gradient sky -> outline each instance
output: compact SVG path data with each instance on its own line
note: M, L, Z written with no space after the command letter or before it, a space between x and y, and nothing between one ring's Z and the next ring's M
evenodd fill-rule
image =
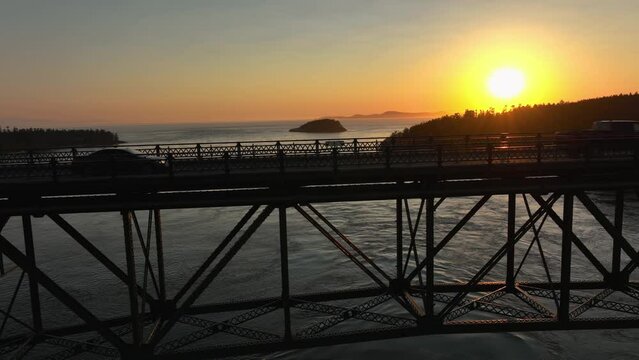
M586 0L547 1L511 0L507 1L473 0L430 1L334 0L310 1L294 0L245 1L133 0L0 0L0 119L45 119L57 124L226 121L231 120L312 118L324 115L383 112L387 110L453 112L473 108L578 99L639 90L639 0L602 1ZM504 66L519 68L526 76L527 86L520 96L508 102L495 99L486 91L485 80L491 71Z

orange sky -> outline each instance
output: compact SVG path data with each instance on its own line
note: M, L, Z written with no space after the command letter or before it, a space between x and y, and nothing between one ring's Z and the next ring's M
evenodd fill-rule
M633 0L604 2L586 0L552 1L457 1L432 3L424 1L337 1L307 2L288 0L261 2L184 2L143 0L127 2L91 2L78 0L34 1L7 0L0 4L0 124L23 119L37 119L64 124L187 122L272 119L302 119L334 114L375 113L392 110L412 112L435 111L457 112L469 108L502 107L506 105L571 100L639 90L639 69L635 64L639 51L639 24L634 17L639 11L639 3ZM486 77L499 67L517 68L526 75L526 87L518 97L507 101L497 99L486 91Z

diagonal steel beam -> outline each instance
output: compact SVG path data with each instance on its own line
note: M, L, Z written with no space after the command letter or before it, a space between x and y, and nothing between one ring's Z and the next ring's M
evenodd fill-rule
M5 276L4 260L2 252L0 250L0 276ZM4 227L7 223L10 217L8 216L2 216L4 217L0 217L0 233Z
M626 314L639 315L639 306L623 303L606 300L599 300L591 303L590 306L602 309L625 313ZM551 290L528 287L526 287L528 292L533 295L550 299L554 298L553 297ZM572 294L570 296L570 303L579 304L584 304L593 299L589 297Z
M183 347L206 338L223 331L223 328L215 326L213 327L208 327L194 332L177 339L171 341L163 344L156 348L157 353L163 353ZM236 326L261 316L265 314L270 313L278 309L279 307L271 303L256 308L224 321L222 323Z
M517 297L523 301L533 309L545 316L549 318L555 317L555 314L540 303L531 297L525 290L518 286L517 285L514 293Z
M186 294L197 280L203 275L206 270L213 262L216 258L233 239L240 231L243 227L257 211L261 205L254 205L246 213L210 255L178 292L175 296L173 300L176 304Z
M299 205L295 204L294 207L299 213L332 243L346 256L365 273L382 289L388 290L388 286L383 281L364 265L361 261L336 239L319 223ZM396 294L393 294L394 299L415 317L420 317L420 312L415 310L417 308L412 307L409 299L404 298Z
M594 296L576 308L572 310L569 314L570 319L575 319L589 309L593 307L602 300L612 294L616 290L610 289L605 289Z
M635 298L633 299L639 300L639 292L635 287L631 286L627 286L625 290L622 290L625 294L629 296Z
M486 195L475 204L471 209L439 243L435 246L434 251L433 257L456 235L486 202L490 199L491 195ZM412 280L418 273L422 271L427 264L427 260L425 258L407 277L407 279Z
M448 321L453 320L462 316L468 313L477 308L479 303L488 303L500 298L507 294L506 288L502 286L502 288L485 295L469 301L449 313L444 319Z
M150 344L154 346L166 335L175 324L179 318L199 297L208 287L211 283L234 257L237 253L273 211L274 207L270 205L264 209L236 242L231 247L228 251L219 261L202 281L191 293L184 301L171 317L156 333L154 337L150 340Z
M480 301L481 302L474 302L474 310L512 317L522 319L535 319L546 318L539 313L520 309L505 305ZM447 303L451 301L454 297L443 294L437 294L436 301ZM473 300L464 299L459 304L463 306L473 302Z
M128 275L113 262L70 224L58 214L48 214L48 217L52 220L95 258L101 263L125 284L129 283ZM148 302L153 302L154 298L138 285L137 288L137 293Z
M556 194L552 194L546 202L540 196L540 207L533 215L533 217L529 218L515 234L512 244L516 244L545 212L549 211L554 203L560 196ZM468 288L473 286L479 282L506 254L509 244L504 244L482 268L471 279L467 284ZM446 305L440 312L439 316L444 317L455 308L464 297L468 294L469 290L464 290L456 295L451 302Z
M90 352L104 356L117 357L118 355L117 350L104 346L104 338L100 337L94 337L82 342L47 335L44 341L57 345L66 346L66 349L57 352L40 359L38 360L65 360L84 352ZM129 324L114 329L114 333L121 337L131 332L132 328Z
M412 295L408 290L404 290L400 299L403 299L407 308L411 314L417 318L423 318L426 314L424 306L420 306Z
M132 345L136 348L140 348L142 344L143 340L144 327L141 319L138 298L136 290L137 286L135 260L132 229L132 210L123 210L121 213L123 228L125 254L125 258L127 270L127 274L129 279L128 290L129 299L130 317L132 328L132 337L133 341Z
M383 324L401 327L415 325L418 323L413 319L411 319L367 311L361 311L357 309L319 303L317 303L294 299L296 303L293 307L308 311L318 312L341 317L346 319L351 318ZM390 299L391 295L384 295L386 299Z
M594 203L585 193L582 192L577 194L578 198L582 203L602 226L610 236L618 242L620 247L624 250L631 259L631 260L623 270L622 273L628 275L634 270L639 262L639 255L621 233L620 229L613 225Z
M322 332L336 325L356 316L356 314L360 314L377 306L385 302L391 298L389 294L385 294L374 298L361 304L343 311L340 313L329 318L309 326L296 333L296 338L305 338Z
M402 277L405 276L408 266L411 260L411 255L413 251L417 253L416 244L416 236L421 216L424 206L426 200L422 197L420 204L414 226L413 227L412 219L410 213L410 208L407 199L404 199L404 205L405 211L407 215L407 220L409 228L409 232L411 239L408 252L405 263L403 266Z
M44 340L45 343L57 346L65 347L66 349L50 355L38 360L64 360L84 352L86 352L107 357L117 357L118 353L116 349L109 347L100 344L99 339L91 339L88 341L80 341L51 336L46 336Z
M532 227L533 234L533 238L530 243L516 271L515 272L514 276L517 277L524 265L534 245L539 242L541 229L542 229L548 216L547 212L543 217L538 228L535 226ZM532 215L528 206L527 205L527 209L528 217ZM523 194L523 195L525 199L525 194ZM528 203L525 201L526 205ZM545 265L545 260L544 263Z
M303 209L298 204L293 207L310 223L319 231L345 255L372 279L376 283L382 288L387 288L386 284L370 270L359 260L346 248L342 245L320 224Z
M405 264L401 273L401 279L405 276L409 264L411 260L411 254L413 254L415 265L416 267L420 264L416 241L417 232L424 207L426 203L426 199L422 197L415 222L413 227L412 219L410 213L410 208L407 199L404 199L404 205L408 223L411 240ZM424 306L423 310L416 304L412 298L411 294L404 292L404 297L407 301L407 305L409 305L415 314L419 314L421 316L425 315L427 307L427 297L422 291L421 296ZM420 288L423 288L424 283L421 272L418 273L418 277ZM428 203L430 207L431 197Z
M7 308L6 312L2 311L5 315L3 319L2 323L0 326L0 339L1 337L8 320L11 316L11 312L21 286L24 278L25 273L24 270L21 274L13 293L13 294ZM29 326L27 326L33 330L35 330Z
M540 233L543 226L548 216L546 212L538 229L533 224L533 229L534 235L533 242L531 242L531 246L536 241L540 257L545 273L548 283L552 284L553 283L549 268L541 243ZM526 194L522 194L525 206L528 216L532 216L532 213L530 209L530 205ZM559 300L557 296L555 291L553 290L554 297L554 301L557 309L559 309ZM520 270L526 257L525 255L520 266ZM519 273L519 268L516 272Z
M9 310L5 311L4 310L0 310L0 314L1 314L8 319L10 319L29 330L35 333L36 331L32 326L21 320L17 318L9 313ZM1 336L1 332L0 330L0 334ZM5 321L4 319L3 322Z
M136 232L144 257L145 262L144 265L144 274L143 287L146 292L146 288L147 274L149 274L156 294L160 298L160 292L159 288L150 260L150 246L152 223L152 219L153 219L151 211L149 213L149 219L147 223L147 231L146 244L145 244L143 235L135 211L131 211L133 222ZM144 302L141 310L144 312Z
M230 334L258 341L265 341L282 340L281 336L267 332L231 324L226 322L218 322L187 315L183 315L178 322L210 330L215 329Z
M481 198L453 228L435 247L435 255L448 244L448 243L467 223L483 206L493 195L486 195Z
M572 243L576 245L576 246L605 278L607 278L610 274L608 270L605 267L596 257L574 233L571 229L566 233L570 238ZM563 230L565 227L564 221L552 208L548 209L548 213L551 218L557 225L557 226ZM532 193L532 197L539 203L544 200L539 196Z
M383 277L388 281L391 281L391 277L389 276L374 262L360 249L341 232L326 218L315 208L310 204L306 204L307 209L308 208L323 222L333 231L345 242L356 252L368 263Z
M0 250L12 261L21 268L42 286L71 310L75 314L88 324L91 328L101 334L104 338L121 351L125 349L126 345L121 339L108 328L104 326L102 322L83 306L72 296L60 287L50 278L36 267L31 264L27 257L4 237L0 234Z

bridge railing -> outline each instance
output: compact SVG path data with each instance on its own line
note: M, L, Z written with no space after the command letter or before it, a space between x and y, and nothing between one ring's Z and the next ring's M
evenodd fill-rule
M552 134L496 134L492 135L409 138L377 138L302 140L296 141L260 141L249 143L171 144L120 146L140 154L130 159L107 157L86 157L105 148L85 148L57 149L44 152L28 151L0 154L0 178L15 177L46 177L107 175L114 176L136 174L169 174L210 171L230 173L242 170L252 170L315 168L331 168L335 170L347 167L383 166L387 167L412 165L443 166L454 164L484 164L522 162L621 160L636 160L639 153L639 137L627 136L568 136Z

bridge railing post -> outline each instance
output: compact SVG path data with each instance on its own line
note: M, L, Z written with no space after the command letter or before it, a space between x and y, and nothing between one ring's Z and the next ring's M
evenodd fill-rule
M237 142L236 146L237 158L241 158L242 156L242 147L240 142Z
M161 150L160 145L156 145L155 148L156 156L160 156L161 154Z
M198 144L196 144L196 154L197 160L201 160L202 156L201 155L201 146L198 142Z

